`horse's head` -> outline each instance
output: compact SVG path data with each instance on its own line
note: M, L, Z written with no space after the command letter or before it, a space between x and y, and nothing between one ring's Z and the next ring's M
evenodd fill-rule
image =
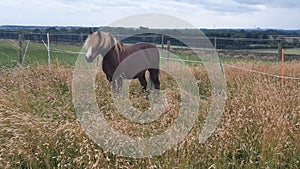
M102 33L100 32L96 31L98 32L91 32L87 39L86 40L86 41L83 47L84 48L86 52L85 57L86 55L86 59L88 62L92 62L100 53L100 44L101 40L99 35L97 35Z
M85 49L86 53L86 59L88 62L92 62L100 53L103 56L107 53L109 49L113 46L116 40L109 35L111 34L104 32L99 31L95 32L91 32L86 41L83 47Z

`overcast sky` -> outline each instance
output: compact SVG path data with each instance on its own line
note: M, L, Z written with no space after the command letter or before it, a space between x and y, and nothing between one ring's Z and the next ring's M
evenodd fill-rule
M104 26L109 24L114 21L127 16L146 13L152 13L165 14L177 17L186 21L199 28L267 28L290 29L300 29L300 0L172 0L151 0L147 1L143 0L0 0L0 25L40 25L63 26Z

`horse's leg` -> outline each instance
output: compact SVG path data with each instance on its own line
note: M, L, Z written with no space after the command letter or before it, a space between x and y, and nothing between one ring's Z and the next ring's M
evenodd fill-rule
M118 78L112 81L112 89L115 94L120 94L122 85L122 78Z
M149 69L150 74L150 78L154 85L155 90L156 89L160 89L159 73L159 69Z
M139 77L138 78L142 87L142 92L145 93L147 87L147 83L145 75L145 73L144 73Z
M120 94L122 90L122 86L123 78L118 78L117 83L117 89L119 94Z
M115 94L117 94L117 80L112 80L111 84L112 82L112 92Z

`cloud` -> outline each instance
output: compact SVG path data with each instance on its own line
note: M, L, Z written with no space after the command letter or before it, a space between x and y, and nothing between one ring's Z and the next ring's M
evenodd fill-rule
M243 1L239 0L199 0L197 1L193 0L188 1L205 9L207 9L215 12L224 14L225 13L249 13L258 11L262 11L266 9L265 5L262 4L257 2L256 0L251 0L245 3Z
M248 1L242 0L233 0L236 1L236 2L241 4L256 5L260 5L265 4L263 1L259 0L246 0Z
M5 17L0 17L0 25L7 24L44 25L77 25L102 26L124 17L144 13L155 13L166 14L178 17L187 21L199 27L255 27L269 27L300 28L300 23L298 22L300 14L300 3L296 0L270 0L266 1L256 0L130 0L132 1L124 0L42 0L1 0L0 7L0 14ZM279 17L284 24L279 23L275 24Z
M300 6L300 4L298 0L270 0L266 1L254 0L246 0L248 1L240 0L233 0L235 1L242 4L251 4L256 5L254 4L258 5L257 4L266 6L270 8L299 8Z

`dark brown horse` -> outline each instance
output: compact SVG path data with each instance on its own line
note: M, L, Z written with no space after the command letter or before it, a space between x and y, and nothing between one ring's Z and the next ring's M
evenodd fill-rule
M103 58L102 64L102 68L108 80L112 83L114 91L118 91L122 83L122 78L129 79L134 79L138 78L144 92L146 90L147 84L145 73L148 69L150 76L150 80L154 85L155 89L160 89L159 72L159 52L156 46L148 43L137 43L133 45L129 46L125 46L120 42L118 41L108 33L99 31L90 33L83 47L87 50L86 56L86 60L91 63L100 53Z

